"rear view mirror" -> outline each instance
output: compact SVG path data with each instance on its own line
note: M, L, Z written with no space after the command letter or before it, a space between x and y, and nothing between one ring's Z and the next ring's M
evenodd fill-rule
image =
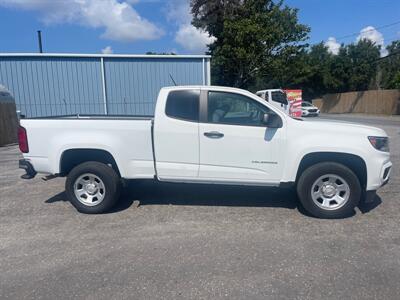
M263 123L269 128L281 128L283 125L281 118L276 114L274 113L265 113L263 116Z

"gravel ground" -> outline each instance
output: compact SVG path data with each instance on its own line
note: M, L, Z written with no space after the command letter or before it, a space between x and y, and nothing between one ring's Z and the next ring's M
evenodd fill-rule
M336 119L356 120L362 123L374 124L386 130L391 137L391 149L394 166L390 183L381 189L374 203L361 206L352 217L340 220L320 220L306 216L298 207L296 198L292 191L262 188L243 188L228 186L161 184L143 181L131 184L119 206L112 213L101 215L85 215L77 213L65 199L63 178L58 178L45 183L39 178L27 181L18 178L23 172L16 167L20 156L16 146L0 147L0 299L40 298L45 299L72 298L99 299L288 299L398 299L400 294L400 232L399 228L400 202L400 120L381 117L349 116L334 115Z

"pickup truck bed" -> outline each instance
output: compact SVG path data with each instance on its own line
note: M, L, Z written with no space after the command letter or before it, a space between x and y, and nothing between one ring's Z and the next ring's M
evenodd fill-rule
M115 154L115 149L118 149L118 155L112 155L118 167L121 177L129 179L138 178L154 178L155 173L154 168L152 141L152 129L153 117L149 116L99 116L77 115L75 116L65 116L46 118L23 119L21 123L29 129L29 153L25 154L25 158L34 162L35 171L39 173L61 174L65 172L62 165L63 157L66 151L73 149L100 149Z

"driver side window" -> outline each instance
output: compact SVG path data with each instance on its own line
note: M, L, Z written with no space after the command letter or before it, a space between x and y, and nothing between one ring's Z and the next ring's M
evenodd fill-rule
M237 125L252 126L265 126L263 119L264 114L270 112L268 108L264 106L252 99L242 95L233 93L210 91L208 94L208 122L212 123Z

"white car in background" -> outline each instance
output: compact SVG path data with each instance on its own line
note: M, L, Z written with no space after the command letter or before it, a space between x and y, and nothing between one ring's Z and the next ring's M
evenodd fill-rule
M311 103L306 101L302 101L301 107L302 113L302 117L317 116L319 116L320 112L320 110L315 106Z

